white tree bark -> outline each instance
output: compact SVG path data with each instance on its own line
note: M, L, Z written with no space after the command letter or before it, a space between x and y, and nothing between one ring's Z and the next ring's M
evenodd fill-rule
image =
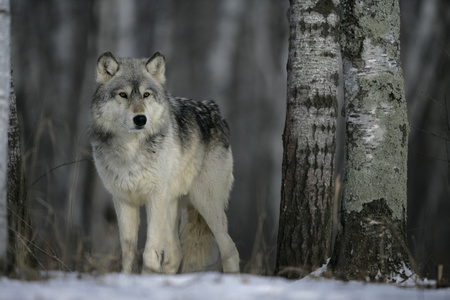
M0 273L5 270L8 264L7 255L8 243L7 194L7 175L8 167L7 162L8 140L9 112L10 80L10 17L9 0L0 0Z

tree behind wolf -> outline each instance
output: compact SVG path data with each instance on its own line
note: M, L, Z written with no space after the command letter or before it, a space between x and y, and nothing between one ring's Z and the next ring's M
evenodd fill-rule
M8 241L7 198L7 174L8 138L9 116L9 110L10 70L10 16L9 1L0 1L0 53L1 57L0 62L0 140L0 274L4 271L9 264L7 255L9 242Z

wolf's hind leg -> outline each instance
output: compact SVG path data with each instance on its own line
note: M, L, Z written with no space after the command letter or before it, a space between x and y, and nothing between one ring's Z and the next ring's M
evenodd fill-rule
M222 209L222 216L221 220L207 220L208 224L215 223L210 225L209 225L215 237L217 243L219 247L221 253L223 272L226 273L239 273L239 255L235 245L228 233L227 228L227 222L225 213Z
M114 198L114 204L117 216L119 229L120 241L122 252L122 272L126 273L137 272L137 262L136 258L137 248L137 238L139 222L139 207L131 205L126 202L116 198Z
M221 254L223 273L239 273L239 255L235 245L228 233L227 228L227 219L222 202L217 201L220 199L215 199L216 196L209 195L210 197L196 193L196 195L192 195L191 202L201 215L208 225L215 238Z

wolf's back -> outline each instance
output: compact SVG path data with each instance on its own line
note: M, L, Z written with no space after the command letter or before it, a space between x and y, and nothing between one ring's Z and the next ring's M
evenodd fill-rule
M227 123L221 116L218 105L214 101L210 100L199 101L185 98L171 98L172 110L178 130L177 131L179 138L183 144L188 145L194 136L199 137L204 144L212 144L217 147L222 147L228 150L230 143L230 131ZM194 130L198 135L193 135Z

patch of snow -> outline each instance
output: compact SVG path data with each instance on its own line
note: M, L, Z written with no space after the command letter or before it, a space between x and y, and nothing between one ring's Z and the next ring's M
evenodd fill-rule
M328 258L326 264L323 264L322 267L319 268L314 271L307 276L310 278L319 277L323 275L327 270L327 267L331 259L332 258Z
M438 289L402 288L395 285L354 282L344 282L328 279L318 279L310 276L303 279L293 281L277 277L264 277L245 274L233 275L227 275L213 272L176 275L128 275L115 273L99 276L84 274L53 272L48 280L42 281L27 282L5 278L0 278L0 300L19 299L23 300L34 299L53 299L64 300L87 299L106 299L110 300L121 299L181 299L185 300L192 299L200 300L207 299L256 299L260 300L285 299L384 299L429 299L433 300L444 299L450 299L450 289ZM327 266L324 266L316 272L324 271Z

